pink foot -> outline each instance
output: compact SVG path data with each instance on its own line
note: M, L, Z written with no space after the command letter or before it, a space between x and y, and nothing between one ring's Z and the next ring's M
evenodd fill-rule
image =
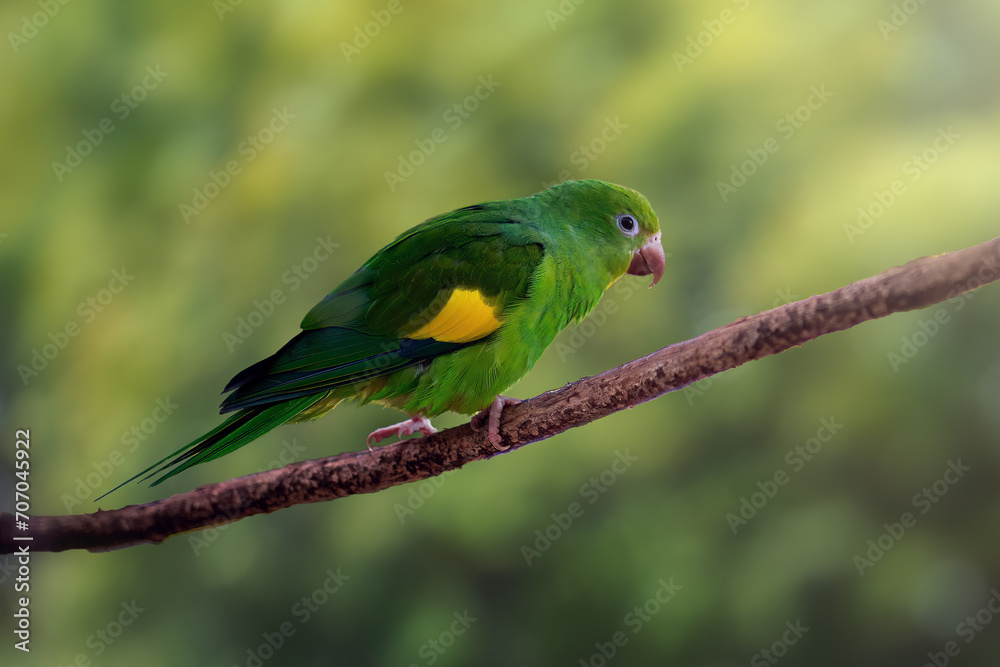
M496 450L501 451L506 451L509 447L501 446L501 438L499 433L500 419L501 414L504 407L518 404L522 402L520 399L502 396L497 396L490 408L486 409L473 416L470 422L470 426L476 431L481 431L484 420L488 422L488 439Z
M431 424L428 418L421 416L411 416L410 419L390 426L377 429L370 434L367 439L368 450L372 451L372 442L377 443L386 438L394 436L403 437L410 435L419 431L424 437L438 432Z

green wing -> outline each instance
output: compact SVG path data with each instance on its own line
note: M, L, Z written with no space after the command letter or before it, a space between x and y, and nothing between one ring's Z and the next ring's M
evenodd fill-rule
M504 309L527 296L534 272L542 258L543 248L536 228L509 211L509 201L467 207L428 221L408 231L380 251L311 310L302 321L303 330L277 353L237 374L224 391L233 393L222 403L222 412L263 406L320 393L391 373L477 343L491 334L493 329L482 329L484 335L467 340L468 336L440 335L436 338L419 334L420 325L435 320L456 290L474 291L480 301L477 309L490 308L501 321Z

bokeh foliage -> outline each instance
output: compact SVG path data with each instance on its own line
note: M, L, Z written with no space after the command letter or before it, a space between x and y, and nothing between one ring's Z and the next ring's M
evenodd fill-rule
M599 177L644 191L662 217L668 276L651 292L637 278L610 292L587 325L566 331L512 395L528 397L776 304L832 289L916 257L973 245L998 234L1000 125L1000 6L995 2L694 3L520 2L225 3L15 2L3 4L0 195L5 209L0 229L0 419L4 444L0 507L9 507L13 430L31 428L34 513L92 512L88 474L104 489L216 424L217 392L234 373L282 345L311 305L390 238L431 215L478 201L526 195L562 178ZM799 665L921 664L955 640L962 665L992 665L1000 644L1000 623L986 624L969 641L960 624L1000 587L1000 502L994 482L1000 473L1000 287L942 304L947 322L931 325L939 308L899 315L822 339L511 454L427 483L291 510L116 553L35 555L32 581L33 651L4 664L71 664L81 654L95 665L248 665L267 634L295 628L265 665L598 664L621 630L613 664L768 664L762 654L797 620L809 629L782 658ZM226 459L192 470L156 489L128 487L100 504L103 508L144 501L274 465L284 451L311 458L362 447L364 434L398 416L378 408L343 407L317 423L284 427ZM917 520L861 577L855 560L908 510ZM923 513L913 498L959 460L970 469ZM825 418L843 425L799 470L786 454L817 435ZM663 581L683 587L636 631L627 614L653 597ZM735 535L726 517L761 488L777 491ZM143 610L110 644L99 638L133 600ZM35 377L18 371L61 339L65 344ZM527 565L523 550L547 531L560 537ZM70 172L53 166L82 144L93 145ZM447 634L465 610L478 620L451 641ZM555 521L575 502L583 512L564 530ZM337 570L350 577L331 595L322 586ZM233 344L241 317L260 324ZM10 569L2 570L3 600L12 598ZM780 469L788 484L767 487ZM385 172L405 173L390 188Z

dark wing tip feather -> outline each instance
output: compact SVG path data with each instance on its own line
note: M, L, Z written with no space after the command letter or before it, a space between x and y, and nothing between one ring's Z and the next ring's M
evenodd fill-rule
M265 373L273 358L273 355L252 365L241 371L230 380L221 393L225 394L246 384Z
M426 339L419 340L373 336L335 327L303 331L292 341L297 343L267 360L267 365L248 368L244 377L237 376L231 384L235 390L222 403L221 410L223 414L237 410L259 407L321 393L391 373L453 351L472 343L455 343Z

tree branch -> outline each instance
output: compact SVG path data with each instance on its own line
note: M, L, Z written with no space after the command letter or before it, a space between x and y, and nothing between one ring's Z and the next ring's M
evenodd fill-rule
M513 450L649 400L711 375L798 346L814 338L894 313L926 307L1000 279L1000 237L976 246L951 253L919 259L842 288L747 317L595 376L583 379L504 410L501 432L504 444ZM7 553L27 543L33 551L60 551L79 548L102 551L144 543L157 543L180 532L206 528L300 504L319 502L356 494L376 492L396 485L422 480L498 454L482 433L473 432L467 424L423 438L410 439L368 451L345 453L208 485L155 502L91 514L30 517L30 530L16 533L19 537L32 536L32 542L14 542L14 516L0 513L0 551Z

